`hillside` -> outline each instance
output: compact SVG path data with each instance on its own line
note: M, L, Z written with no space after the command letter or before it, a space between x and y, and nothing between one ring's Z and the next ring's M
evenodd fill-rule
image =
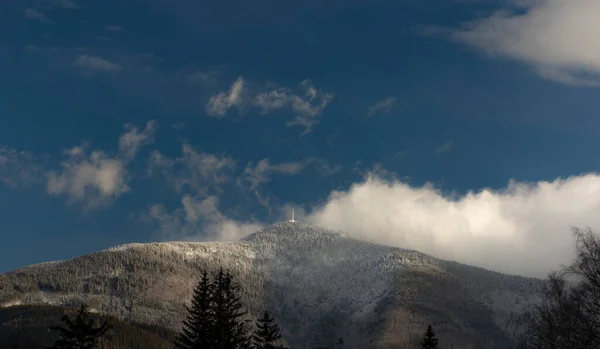
M71 305L84 300L93 308L121 318L178 330L185 312L184 308L202 268L214 271L220 267L230 268L245 288L244 299L253 317L266 308L272 312L281 325L284 338L297 348L329 345L342 336L346 348L388 348L408 344L410 338L420 337L427 323L433 323L443 343L452 343L454 347L505 348L512 345L504 329L511 314L518 314L528 305L536 302L541 280L506 275L452 262L442 261L418 252L380 245L353 238L345 234L306 224L285 222L270 226L237 242L211 243L193 243L175 242L125 245L64 261L34 265L0 275L0 303L4 307L21 304Z
M56 340L56 333L48 331L48 326L57 325L63 325L59 320L62 315L67 314L72 318L76 316L76 310L61 307L42 305L31 305L27 306L17 306L0 309L0 348L10 349L17 348L39 348L50 345ZM172 349L171 343L175 335L171 330L154 326L125 322L116 318L99 314L92 315L96 320L109 322L112 328L104 339L107 349Z

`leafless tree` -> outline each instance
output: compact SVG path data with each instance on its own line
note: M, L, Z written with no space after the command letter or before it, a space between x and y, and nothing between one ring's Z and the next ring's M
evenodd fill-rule
M575 239L575 258L571 265L563 267L560 271L551 273L545 286L543 302L518 320L519 332L517 336L520 349L579 349L600 348L600 237L589 229L584 230L577 228L573 228L573 235Z

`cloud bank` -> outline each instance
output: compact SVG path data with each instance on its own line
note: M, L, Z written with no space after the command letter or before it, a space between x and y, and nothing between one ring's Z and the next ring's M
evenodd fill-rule
M600 35L600 23L598 15L600 11L600 3L596 0L511 0L511 8L497 11L488 16L465 23L461 29L453 31L452 38L496 56L505 57L523 62L532 66L541 77L568 85L597 86L600 82L600 46L594 44L592 40Z
M600 175L590 174L529 184L510 181L506 188L496 191L486 189L460 196L445 195L430 186L414 187L397 180L385 180L371 173L364 182L354 184L346 191L334 191L324 204L311 209L305 219L314 223L343 231L381 243L420 251L438 257L509 273L542 277L552 269L571 261L573 244L570 226L600 228Z

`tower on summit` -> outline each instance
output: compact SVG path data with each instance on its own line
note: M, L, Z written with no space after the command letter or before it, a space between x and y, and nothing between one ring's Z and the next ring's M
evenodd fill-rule
M295 216L294 207L292 210L292 215L290 220L289 221L289 222L293 223L297 222L294 220Z

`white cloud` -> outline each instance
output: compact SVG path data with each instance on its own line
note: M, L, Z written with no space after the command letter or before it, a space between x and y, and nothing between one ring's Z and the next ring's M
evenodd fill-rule
M242 104L243 100L244 86L244 81L241 76L233 83L228 92L223 91L218 94L211 97L210 98L206 106L206 111L208 115L220 118L224 116L230 108L235 107L233 106L240 108Z
M127 132L122 134L119 139L119 151L122 159L128 162L132 160L143 146L153 143L154 139L154 134L156 130L156 122L153 120L147 122L145 129L140 132L138 128L131 124L127 124L123 127Z
M74 62L74 66L91 71L114 71L121 70L122 66L116 63L111 62L103 58L97 56L93 56L85 54L80 54L82 55L77 56Z
M29 152L13 149L6 146L0 146L0 182L7 186L15 188L25 186L39 182L41 180L43 171L42 161L34 156Z
M206 106L206 110L208 115L220 118L225 116L231 107L236 107L239 109L247 105L252 105L259 109L260 113L267 114L277 110L288 109L292 110L295 114L295 118L287 123L288 126L303 126L305 129L302 135L310 132L313 125L317 122L316 119L323 111L333 98L331 94L317 90L308 79L301 82L299 86L302 91L301 93L296 93L290 88L282 87L269 90L255 91L251 91L246 85L242 77L239 77L233 84L228 92L223 91L218 94L211 97ZM197 77L203 79L206 77L202 73Z
M234 159L228 156L201 152L193 147L189 144L185 143L182 147L182 155L177 158L171 158L157 151L153 152L149 161L149 172L163 177L174 186L177 191L182 191L186 189L193 191L195 195L205 194L211 191L219 191L222 184L230 181L236 168L236 163Z
M319 91L312 85L311 81L307 79L301 82L300 86L304 93L302 94L295 94L290 88L280 88L258 94L255 98L254 103L260 109L261 113L265 114L277 109L290 108L296 113L295 119L288 122L288 126L302 126L306 128L302 134L309 133L316 122L316 117L320 115L333 98L333 95Z
M264 227L261 223L252 220L243 222L228 218L219 210L219 199L215 196L210 196L203 198L187 195L183 195L181 202L181 207L169 213L162 204L152 206L143 218L147 221L156 222L159 226L159 231L162 239L171 240L175 239L179 240L196 241L236 241Z
M374 116L375 114L384 113L388 113L392 107L395 103L397 99L396 97L388 97L383 100L370 107L367 114L368 117Z
M363 182L355 184L346 191L333 191L325 204L312 210L306 219L321 225L371 239L378 242L416 250L442 258L510 273L541 277L561 264L570 262L572 255L571 226L600 228L600 175L588 174L550 182L542 181L532 184L527 184L511 181L507 187L499 191L482 190L461 196L448 196L428 185L421 187L412 187L397 180L384 180L372 174Z
M88 151L87 146L78 146L64 151L66 158L63 162L60 171L48 171L47 192L53 195L66 195L70 203L81 202L86 209L93 209L110 204L120 196L130 190L128 183L130 178L127 168L128 164L134 159L141 147L152 142L155 125L155 121L149 121L144 130L140 132L137 128L129 124L124 125L125 131L119 138L119 153L112 157L100 150Z
M130 189L127 184L128 174L123 163L117 159L111 158L101 151L93 151L88 154L87 150L81 147L74 147L66 151L67 158L63 163L61 173L52 172L48 173L48 181L47 190L49 194L58 195L65 194L71 202L83 201L87 208L94 208L111 202Z
M28 8L24 10L24 14L27 19L37 21L41 23L48 24L54 24L54 22L50 19L43 13L36 9L32 8Z
M493 55L506 57L530 64L541 77L570 85L597 86L600 82L600 46L594 44L592 38L600 37L600 1L594 0L512 0L513 9L498 11L486 17L474 20L465 24L463 28L452 33L453 38Z

